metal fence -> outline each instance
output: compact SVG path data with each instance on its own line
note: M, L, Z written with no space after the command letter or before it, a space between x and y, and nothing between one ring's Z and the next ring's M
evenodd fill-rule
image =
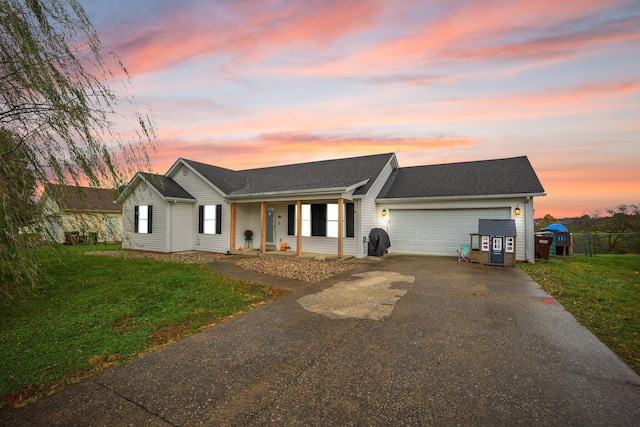
M640 254L640 233L612 233L597 232L593 233L573 233L573 244L574 254L583 254L587 256L593 256L599 254Z

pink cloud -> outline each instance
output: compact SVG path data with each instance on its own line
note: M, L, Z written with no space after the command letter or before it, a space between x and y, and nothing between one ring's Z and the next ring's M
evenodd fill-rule
M372 27L381 9L376 2L357 0L346 2L338 0L318 0L301 3L280 4L269 0L245 2L233 2L230 8L221 12L218 7L198 8L172 8L152 24L143 23L147 27L134 32L132 38L125 38L123 34L109 34L107 38L117 40L114 44L115 50L135 63L132 72L148 72L177 67L196 58L212 56L225 62L261 58L283 48L311 46L328 49L332 43L356 31Z
M253 139L236 141L214 140L197 143L173 140L163 140L162 149L151 158L155 170L166 170L180 157L196 160L232 169L244 169L327 159L392 152L398 152L400 156L405 157L407 166L414 164L416 155L423 159L434 151L474 145L478 141L471 138L454 136L444 136L429 138L401 138L353 137L334 135L321 135L294 132L290 133L262 134Z
M422 27L414 30L407 29L391 40L384 40L336 60L309 66L286 66L282 69L293 74L341 76L346 75L370 75L453 61L485 61L499 59L535 61L583 52L602 45L640 39L640 26L637 18L604 21L599 18L609 9L617 7L617 3L601 0L578 0L559 2L551 0L505 1L477 1L448 4L442 14L425 23ZM402 26L402 22L393 22L397 26Z

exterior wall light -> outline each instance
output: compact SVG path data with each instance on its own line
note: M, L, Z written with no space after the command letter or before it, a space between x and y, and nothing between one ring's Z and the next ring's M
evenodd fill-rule
M382 213L382 215L383 217L387 215L387 213L386 208L383 208Z
M521 214L521 210L519 206L519 205L514 209L514 213L516 216Z

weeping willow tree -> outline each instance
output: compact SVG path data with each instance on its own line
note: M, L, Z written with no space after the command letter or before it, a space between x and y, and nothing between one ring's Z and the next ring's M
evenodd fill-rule
M114 188L128 179L135 170L149 169L149 151L157 150L154 128L150 115L137 110L131 96L123 95L129 87L129 75L118 56L107 46L103 45L81 5L75 0L0 0L0 216L0 283L34 284L38 277L37 266L29 248L40 235L38 231L38 204L33 200L47 182L56 182L66 188L81 184L99 187Z

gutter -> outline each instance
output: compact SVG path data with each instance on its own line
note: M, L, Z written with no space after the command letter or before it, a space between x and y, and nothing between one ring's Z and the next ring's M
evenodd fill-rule
M275 198L298 195L305 196L324 196L336 194L341 194L351 192L365 184L370 180L368 180L345 187L321 188L315 189L289 190L285 191L275 191L237 195L227 195L227 201L245 200L257 198Z
M520 193L516 194L505 194L487 195L465 196L446 196L424 197L414 197L392 198L376 198L375 203L395 203L416 202L425 201L423 202L436 201L444 201L467 200L505 199L522 198L524 197L529 198L531 197L546 196L546 193Z

